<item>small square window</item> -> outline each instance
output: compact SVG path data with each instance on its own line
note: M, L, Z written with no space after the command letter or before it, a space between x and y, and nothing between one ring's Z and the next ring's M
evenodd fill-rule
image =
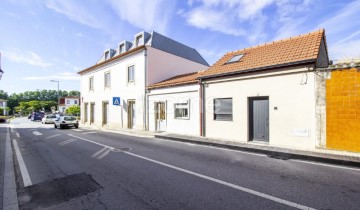
M91 77L89 79L89 90L94 90L94 79L95 78Z
M187 103L176 103L174 104L175 114L175 119L189 119L189 102L185 102Z
M67 104L70 104L70 100L67 100Z
M216 98L218 99L214 99L214 120L221 121L231 121L232 119L232 98Z
M77 100L74 100L74 104L77 104Z
M111 76L110 72L106 72L108 73L105 73L104 80L105 87L110 87L111 85Z
M237 54L239 55L235 55L226 63L231 63L235 62L240 61L240 59L245 55L243 54Z
M134 82L135 80L135 75L133 74L135 74L134 70L135 72L134 64L133 66L129 66L128 69L128 82Z

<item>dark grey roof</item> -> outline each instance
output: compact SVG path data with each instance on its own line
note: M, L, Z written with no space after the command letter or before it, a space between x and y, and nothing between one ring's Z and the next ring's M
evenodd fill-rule
M209 65L201 55L196 50L178 42L160 34L154 31L152 33L151 40L149 44L150 46L165 52L167 52L178 56L207 66L209 66Z

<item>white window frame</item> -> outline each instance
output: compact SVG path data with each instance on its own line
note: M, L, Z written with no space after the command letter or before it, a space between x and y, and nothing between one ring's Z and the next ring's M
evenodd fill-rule
M128 83L132 83L135 82L135 65L130 65L128 66L127 67L127 81ZM132 73L131 75L130 68L132 68ZM132 78L131 76L132 74Z
M182 102L174 103L174 119L186 119L186 120L190 119L190 106L189 99L188 101ZM177 112L177 109L181 109L182 110L181 113ZM177 116L178 113L182 115L183 116ZM187 114L187 116L184 111L186 110Z
M93 77L89 77L89 90L92 91L94 90L94 77L92 76Z
M233 121L233 98L229 97L230 98L214 98L213 103L214 108L213 119L216 121ZM221 109L221 101L224 100L231 100L231 110ZM227 112L231 111L231 113L230 114ZM227 115L229 116L226 116Z
M123 43L119 45L119 54L121 54L125 52L126 51L125 47L125 43Z
M110 58L110 50L109 50L105 51L104 57L106 61L107 60Z
M110 88L111 86L111 72L105 72L104 75L104 84L105 88ZM108 75L108 79L107 77Z

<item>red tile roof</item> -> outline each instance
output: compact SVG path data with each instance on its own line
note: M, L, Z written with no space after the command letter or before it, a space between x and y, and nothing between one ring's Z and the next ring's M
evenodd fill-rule
M190 84L194 84L198 82L197 78L201 76L204 72L205 71L198 71L200 72L195 72L179 75L173 77L165 80L158 83L153 84L148 86L148 89L152 89L168 87L184 85Z
M320 30L306 34L268 43L261 45L227 53L206 71L204 73L201 77L212 77L232 73L253 69L261 69L267 67L282 66L280 65L288 64L303 63L307 61L315 63L318 57L320 49L320 45L323 38L325 38L325 33L324 29L320 29ZM233 56L243 54L243 57L238 61L230 63L227 63Z

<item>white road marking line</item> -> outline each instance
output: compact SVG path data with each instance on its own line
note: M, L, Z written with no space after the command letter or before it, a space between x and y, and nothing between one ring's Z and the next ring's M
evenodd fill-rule
M91 157L95 157L102 153L103 152L107 149L109 148L105 147L101 149L92 155Z
M78 132L82 132L84 130L78 129L73 129L73 130Z
M93 141L83 138L75 136L71 134L68 134L68 135L78 139L86 141L94 144L99 145L104 147L109 148L113 150L116 148L112 147Z
M16 133L17 137L19 138L20 137L19 133Z
M360 171L360 168L355 168L343 166L339 166L335 165L327 164L314 162L301 160L291 159L289 159L290 161L309 164L316 165L318 165L328 167L342 169L352 170L356 171Z
M57 134L47 137L46 138L46 139L50 139L61 135L62 134Z
M76 141L76 139L70 139L59 143L60 146L63 146L72 142Z
M18 146L16 139L13 139L13 143L14 147L18 162L20 169L24 184L24 188L25 187L32 185L32 183L27 169L24 161Z
M243 187L230 183L214 178L204 175L188 170L168 164L155 160L139 155L129 152L125 151L122 153L128 154L128 155L152 162L169 168L189 174L195 176L214 182L220 184L251 194L260 197L279 203L296 208L301 209L313 210L315 208L313 208L296 203L289 201L276 197L263 193ZM75 136L71 134L67 134L70 136L92 143L111 149L115 148L96 142L83 138Z
M98 132L85 132L82 134L93 134Z
M101 159L108 155L110 153L111 149L109 148L108 148L104 151L106 152L104 152L100 155L96 158L98 159Z
M36 135L41 135L43 134L38 131L33 131L33 134Z
M12 126L11 128L11 132L15 132L15 130Z

